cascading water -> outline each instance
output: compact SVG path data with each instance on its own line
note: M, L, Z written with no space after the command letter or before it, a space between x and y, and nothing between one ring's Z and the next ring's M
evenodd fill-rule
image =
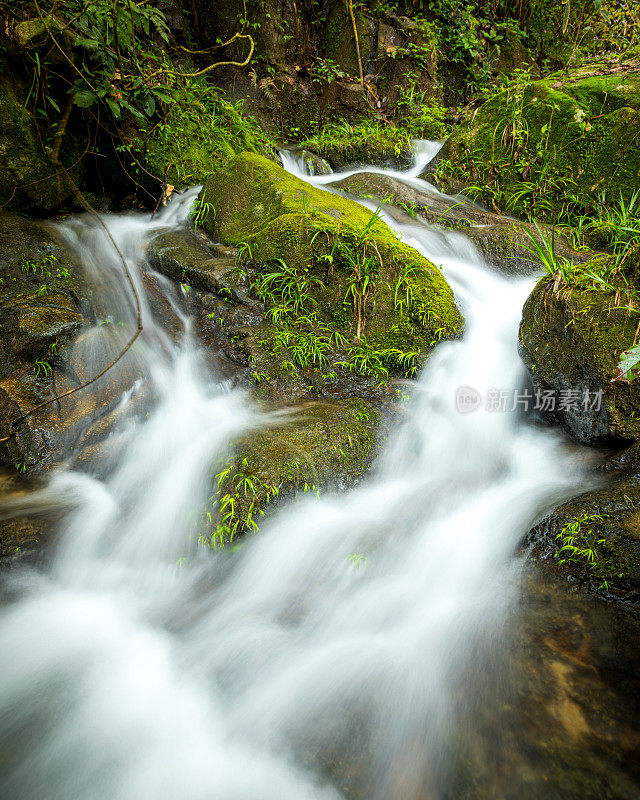
M61 526L62 540L47 574L14 574L0 620L0 797L15 800L317 800L355 796L376 800L448 797L457 754L469 744L474 698L483 684L517 588L516 544L538 511L574 488L581 474L554 433L533 428L516 411L459 413L455 402L458 387L467 386L485 396L490 389L517 389L524 378L515 343L521 306L532 283L527 279L507 279L487 269L464 236L382 216L403 239L442 266L465 315L465 339L439 344L417 386L407 419L387 449L375 475L347 494L302 500L282 510L237 552L206 553L193 542L193 510L205 498L210 465L241 430L270 423L237 392L224 392L199 355L186 320L183 341L176 347L153 322L140 277L144 240L154 232L184 221L192 194L172 203L155 221L143 216L107 217L105 222L126 258L143 301L145 335L131 355L141 361L151 405L147 418L126 419L115 433L115 467L104 480L77 472L60 472L43 493L64 493L74 504ZM104 232L93 223L77 219L66 227L82 253L106 314L131 326L136 312L124 286L121 262ZM393 175L431 192L414 168ZM339 176L303 177L317 185L328 185ZM192 559L186 568L175 566L184 556Z

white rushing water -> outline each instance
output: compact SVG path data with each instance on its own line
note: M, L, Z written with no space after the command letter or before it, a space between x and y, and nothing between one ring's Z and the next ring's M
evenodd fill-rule
M269 422L237 392L226 392L205 367L183 316L184 342L176 347L155 323L144 301L145 335L131 356L140 360L153 404L146 418L126 421L117 431L117 465L104 481L78 472L59 472L48 491L67 493L76 504L63 521L57 555L46 574L14 574L0 618L0 797L13 800L333 800L350 795L376 800L446 797L450 762L473 734L472 709L491 669L492 657L518 591L515 549L537 512L575 487L579 474L555 433L531 427L518 412L457 411L456 392L465 385L485 396L493 388L514 392L525 378L515 347L521 307L533 281L506 278L488 269L465 237L420 224L400 225L385 217L404 240L441 265L467 320L464 340L439 344L420 379L403 427L394 435L374 476L348 494L305 499L281 510L237 552L206 552L193 541L193 512L206 497L211 465L235 435ZM82 252L105 314L126 323L121 337L129 336L134 314L117 255L102 230L84 219L69 223L66 231ZM175 201L153 222L143 214L104 218L127 259L142 297L143 240L185 219L193 193ZM344 174L304 179L324 186ZM416 165L403 176L420 188Z

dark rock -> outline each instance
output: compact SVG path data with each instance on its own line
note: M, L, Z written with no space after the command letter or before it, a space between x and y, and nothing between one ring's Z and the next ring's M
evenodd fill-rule
M161 234L149 243L147 254L150 265L159 272L174 281L188 284L198 290L232 296L239 301L247 297L242 288L246 283L243 271L238 265L233 257L214 257L207 242L187 229Z
M606 484L574 498L556 508L528 532L527 539L532 545L532 557L541 562L556 574L569 579L590 590L604 592L610 598L640 604L640 458L637 444L604 462L598 470L606 477ZM560 551L565 543L584 551L590 549L594 554L592 558L569 549Z
M38 404L55 396L60 353L67 347L87 320L85 315L89 308L89 294L84 284L82 268L53 225L24 219L11 212L0 212L0 264L3 274L0 292L0 438L13 432L13 422ZM16 436L2 444L2 457L11 463L27 465L36 471L51 464L59 447L60 420L52 405L20 421L15 429Z

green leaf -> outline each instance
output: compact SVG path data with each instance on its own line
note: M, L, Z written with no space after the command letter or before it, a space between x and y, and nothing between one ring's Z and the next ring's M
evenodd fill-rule
M623 353L618 364L618 371L624 376L640 363L640 343L630 348Z
M121 118L121 106L113 99L108 97L104 99L112 112L115 118Z
M155 100L152 94L146 94L142 100L142 106L145 113L148 117L152 117L155 111Z
M77 106L81 108L85 108L90 106L97 102L98 98L93 92L86 90L80 90L75 92L74 97L74 101Z

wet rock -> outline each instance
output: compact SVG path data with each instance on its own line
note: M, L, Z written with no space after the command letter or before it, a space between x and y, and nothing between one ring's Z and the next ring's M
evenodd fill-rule
M559 424L580 443L607 443L613 440L640 440L640 382L615 381L620 354L635 342L638 317L631 316L620 294L614 291L588 290L562 286L559 290L549 279L544 279L536 287L525 303L519 337L521 354L531 373L531 378L536 389L554 392L557 406L546 414L550 420ZM572 400L568 405L559 403L561 394ZM585 394L594 402L584 403Z
M184 322L180 314L184 304L179 294L179 288L162 275L152 272L144 271L141 275L147 301L155 321L174 343L178 343L184 333Z
M259 526L262 513L283 498L302 493L330 488L344 489L355 484L371 467L377 453L377 442L381 432L381 414L370 404L358 398L339 402L308 402L288 409L281 423L244 436L234 444L233 455L221 480L217 474L213 486L217 509L223 496L229 495L234 498L234 513L227 526L239 525L233 531L234 536L254 529L251 520ZM220 519L214 519L208 526L208 536L229 538L231 532L220 526ZM239 482L238 476L248 477L249 483Z
M532 244L527 232L539 238L535 226L487 210L460 195L450 196L441 193L428 184L421 188L388 175L370 172L361 172L330 184L357 197L386 201L433 225L464 232L491 266L507 274L534 274L540 271L540 263L525 249ZM577 263L586 262L591 255L573 250L561 235L556 235L556 251L559 256ZM542 225L541 230L546 234L550 232L550 227ZM393 214L394 209L384 209Z
M532 544L531 556L560 577L577 581L579 585L593 591L603 592L610 598L640 605L640 454L637 444L604 462L598 470L604 477L600 487L584 493L559 506L528 532L527 541Z
M0 439L13 432L13 422L40 403L55 396L60 353L75 337L88 320L89 300L80 265L55 228L49 224L24 219L11 212L0 212L0 265L3 271L0 292ZM2 443L2 457L11 463L27 465L36 471L49 465L58 449L60 428L59 419L51 406L19 421L14 438Z
M174 281L187 284L202 291L232 295L240 302L247 294L241 294L243 287L246 283L244 273L232 256L213 256L211 248L206 241L188 229L184 229L161 234L150 242L147 252L150 265L159 272Z
M328 162L314 152L305 148L301 149L296 146L282 148L292 152L303 161L308 175L327 175L332 173L332 169Z
M523 581L522 598L511 625L509 639L497 660L508 659L506 668L491 664L500 684L484 694L479 714L485 724L474 724L470 756L473 766L473 799L486 800L630 800L640 793L640 774L637 757L640 737L636 723L640 682L637 653L640 645L640 619L634 610L584 593L539 565L531 565Z

